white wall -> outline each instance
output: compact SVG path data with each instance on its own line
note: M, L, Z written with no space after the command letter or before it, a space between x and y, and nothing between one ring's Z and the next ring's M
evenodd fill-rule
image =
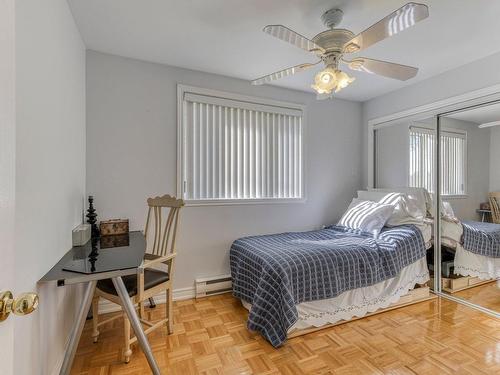
M362 160L363 164L363 186L367 187L368 173L367 151L368 137L367 124L368 120L437 101L443 99L500 83L500 52L488 57L460 67L399 90L386 94L363 103L364 143Z
M490 169L489 167L490 176L489 191L500 191L500 127L497 126L490 129L490 148L489 146L490 154Z
M383 127L376 130L376 155L375 159L376 171L376 187L381 188L386 188L408 186L409 156L409 124L405 123L387 127Z
M254 87L246 81L88 51L87 56L87 192L95 195L96 207L101 219L121 217L131 218L131 229L142 229L145 222L146 198L157 194L176 193L176 84L181 83L231 92L306 104L307 167L308 199L306 203L259 205L187 207L182 214L179 251L175 281L175 289L192 287L194 278L229 273L229 250L231 242L241 236L285 231L306 230L337 221L361 183L361 104L342 100L318 101L310 94L268 86Z
M34 0L17 0L16 5L16 112L17 116L16 165L16 229L15 246L16 294L25 291L38 291L41 300L39 310L29 316L15 319L15 364L14 371L15 375L47 374L57 371L79 299L79 287L58 288L53 284L38 288L36 283L61 257L71 246L71 231L81 220L83 199L85 191L85 48L65 0L38 1Z

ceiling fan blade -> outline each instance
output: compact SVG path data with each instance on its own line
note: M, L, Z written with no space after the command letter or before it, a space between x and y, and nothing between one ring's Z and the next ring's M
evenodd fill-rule
M415 77L419 68L383 61L361 57L350 61L345 61L348 65L350 69L368 73L375 74L395 79L404 81L409 79Z
M410 2L400 8L360 33L346 43L344 50L347 52L354 52L365 49L370 46L384 39L397 34L421 21L429 16L429 11L427 5Z
M260 85L294 74L308 69L316 65L322 61L319 61L315 63L306 63L291 67L278 71L251 81L251 85Z
M323 48L307 38L282 25L266 25L263 30L264 32L277 38L292 44L309 52L312 52L320 55L325 52L324 48Z
M478 126L478 128L486 128L495 126L499 126L500 125L500 121L492 121L494 122L483 123Z

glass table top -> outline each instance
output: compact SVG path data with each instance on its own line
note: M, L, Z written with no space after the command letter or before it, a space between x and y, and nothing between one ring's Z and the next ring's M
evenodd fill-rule
M107 278L116 275L123 275L135 273L137 268L141 266L144 257L146 246L146 242L142 233L138 231L124 235L104 236L98 239L92 239L82 246L76 246L69 250L61 259L39 282L44 282L57 280L59 284L82 282L88 280L95 280Z

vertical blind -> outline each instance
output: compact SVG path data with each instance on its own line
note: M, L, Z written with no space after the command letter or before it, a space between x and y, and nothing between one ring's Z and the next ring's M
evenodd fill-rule
M440 177L441 189L441 194L446 195L461 195L466 194L466 134L457 132L446 131L441 134L440 140L441 154L440 159L441 173ZM434 188L434 172L435 155L434 144L435 136L432 131L424 128L410 127L410 141L409 186L426 188L429 192L433 192Z
M465 134L461 133L443 132L440 139L441 155L440 160L442 173L440 181L442 194L449 195L464 195L466 192L465 188L466 178L466 138Z
M434 162L435 158L434 143L434 135L431 130L423 129L424 128L410 127L410 140L409 185L411 187L422 187L431 193L434 189Z
M186 93L183 100L182 147L182 174L184 199L195 201L294 199L303 199L303 127L301 110L223 98Z

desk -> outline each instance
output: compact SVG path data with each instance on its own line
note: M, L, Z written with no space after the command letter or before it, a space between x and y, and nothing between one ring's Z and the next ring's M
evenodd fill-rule
M128 296L127 291L121 276L130 275L141 271L146 247L146 242L142 232L130 232L125 242L119 240L116 247L101 246L101 240L91 240L82 246L74 247L66 253L56 265L44 276L40 279L38 283L57 282L58 286L81 283L85 284L84 296L70 334L69 342L66 348L64 360L59 374L66 375L70 373L72 364L81 334L92 300L96 286L98 280L111 278L140 345L147 359L153 374L160 375L159 369L134 307ZM67 271L67 267L80 272Z
M477 209L476 212L481 215L481 221L484 222L485 222L485 218L490 217L491 217L491 210L481 209Z

